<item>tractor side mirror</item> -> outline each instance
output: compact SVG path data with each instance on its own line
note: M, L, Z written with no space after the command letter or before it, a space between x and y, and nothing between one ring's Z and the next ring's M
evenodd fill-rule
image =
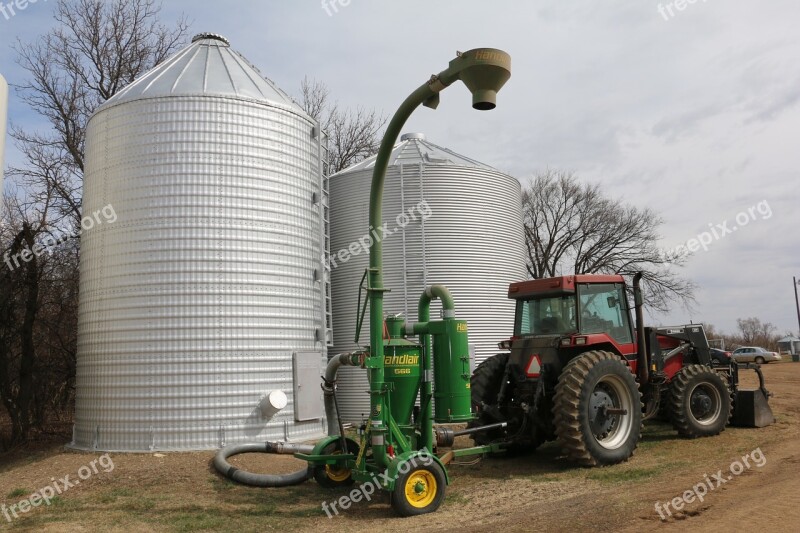
M617 298L613 296L609 296L607 299L607 303L609 308L613 308L617 306L619 302L618 302Z

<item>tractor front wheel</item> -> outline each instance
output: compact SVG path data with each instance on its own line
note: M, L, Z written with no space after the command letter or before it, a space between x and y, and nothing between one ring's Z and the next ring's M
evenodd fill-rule
M712 436L721 433L729 422L732 414L732 402L731 393L726 382L719 373L704 365L687 365L675 375L670 386L669 404L670 416L674 427L682 437L692 438Z
M445 497L446 479L444 472L440 465L432 460L428 463L422 462L417 456L401 466L400 471L395 483L395 487L391 495L391 506L401 516L414 516L434 512L439 508Z
M569 459L585 466L609 465L626 461L633 453L639 441L642 425L642 407L641 394L630 368L615 354L603 351L589 351L571 360L561 373L556 389L553 409L555 430L560 445Z

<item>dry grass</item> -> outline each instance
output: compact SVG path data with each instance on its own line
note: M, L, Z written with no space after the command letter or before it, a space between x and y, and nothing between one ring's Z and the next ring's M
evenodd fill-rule
M679 439L669 426L658 423L648 424L636 455L626 464L594 469L577 468L562 460L555 445L545 445L534 455L509 459L486 459L473 466L451 466L452 480L445 503L434 517L393 518L386 495L369 503L360 503L336 518L328 520L320 504L345 494L345 490L326 490L311 482L285 489L257 489L236 485L218 476L210 466L213 453L153 454L114 454L115 471L97 475L54 500L51 506L40 507L4 526L13 531L295 531L299 530L354 531L385 529L452 531L503 529L508 531L537 530L599 530L661 526L653 511L653 502L668 500L699 481L704 474L727 468L732 461L760 446L770 462L794 457L800 432L800 365L780 364L767 367L768 386L777 393L772 403L779 422L762 430L729 428L719 437L691 441ZM54 445L39 450L14 452L0 457L0 503L12 504L56 478L75 472L96 457L92 455L69 453ZM301 464L289 456L250 455L234 458L241 467L264 472L289 472ZM730 491L752 490L753 478L768 487L772 473L765 471L745 474L714 498L727 498ZM699 528L708 509L696 508L692 524ZM459 445L466 446L470 441L459 440Z

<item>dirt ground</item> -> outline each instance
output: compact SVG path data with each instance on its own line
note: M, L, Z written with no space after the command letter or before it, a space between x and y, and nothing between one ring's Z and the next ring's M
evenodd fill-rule
M728 531L733 530L796 531L800 518L800 439L800 364L782 363L765 366L766 385L774 394L771 404L778 423L763 429L729 428L718 437L696 440L680 440L668 425L649 422L635 456L625 464L595 469L576 468L563 460L554 444L545 445L534 455L509 459L486 458L476 464L452 466L446 501L436 514L403 519L394 517L385 497L358 504L329 519L320 506L343 495L345 490L325 490L313 482L285 489L260 489L238 486L219 477L211 466L212 453L137 454L112 454L113 471L107 463L95 463L97 471L50 502L7 520L0 506L0 529L19 531L334 531L401 530L452 531L602 531L681 530ZM32 492L68 475L74 484L82 467L88 467L99 455L66 452L59 445L23 450L0 456L0 504L9 507L28 497ZM278 473L295 470L303 464L286 456L246 455L231 461L253 471ZM668 515L663 505L708 479L714 488L679 511L670 504ZM717 487L713 476L721 470L724 483ZM659 501L665 521L654 508ZM738 476L731 473L731 466L742 471ZM749 469L741 460L748 454ZM467 439L457 445L469 446Z

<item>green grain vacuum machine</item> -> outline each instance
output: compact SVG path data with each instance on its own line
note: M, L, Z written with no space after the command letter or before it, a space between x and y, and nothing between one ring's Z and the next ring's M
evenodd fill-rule
M497 423L456 432L446 427L434 427L434 423L448 424L470 422L475 418L472 412L467 322L457 319L455 303L446 287L439 285L428 287L420 297L417 322L413 322L397 317L385 317L383 310L384 287L381 242L376 239L370 249L370 261L359 289L366 292L365 305L360 307L358 332L369 302L369 345L363 352L333 356L323 381L330 436L314 445L269 442L231 446L220 451L215 459L216 468L231 479L250 485L273 487L297 484L313 476L323 486L334 487L360 483L362 487L369 484L391 495L392 507L402 516L416 515L435 511L442 503L449 480L446 466L454 457L500 451L499 445L485 445L445 452L453 443L456 436L501 428L505 423ZM392 148L411 113L421 105L435 109L438 105L440 92L458 80L462 81L472 93L473 109L490 110L496 107L496 94L510 77L510 56L499 49L481 48L457 54L446 69L425 82L404 101L389 123L378 153L372 180L369 217L370 229L381 227L384 180ZM345 436L336 408L335 385L336 370L342 365L362 367L369 374L370 414L357 441ZM308 462L308 468L288 475L267 475L245 472L229 465L227 457L246 452L290 453ZM430 304L433 299L441 300L444 314L440 320L430 320Z

